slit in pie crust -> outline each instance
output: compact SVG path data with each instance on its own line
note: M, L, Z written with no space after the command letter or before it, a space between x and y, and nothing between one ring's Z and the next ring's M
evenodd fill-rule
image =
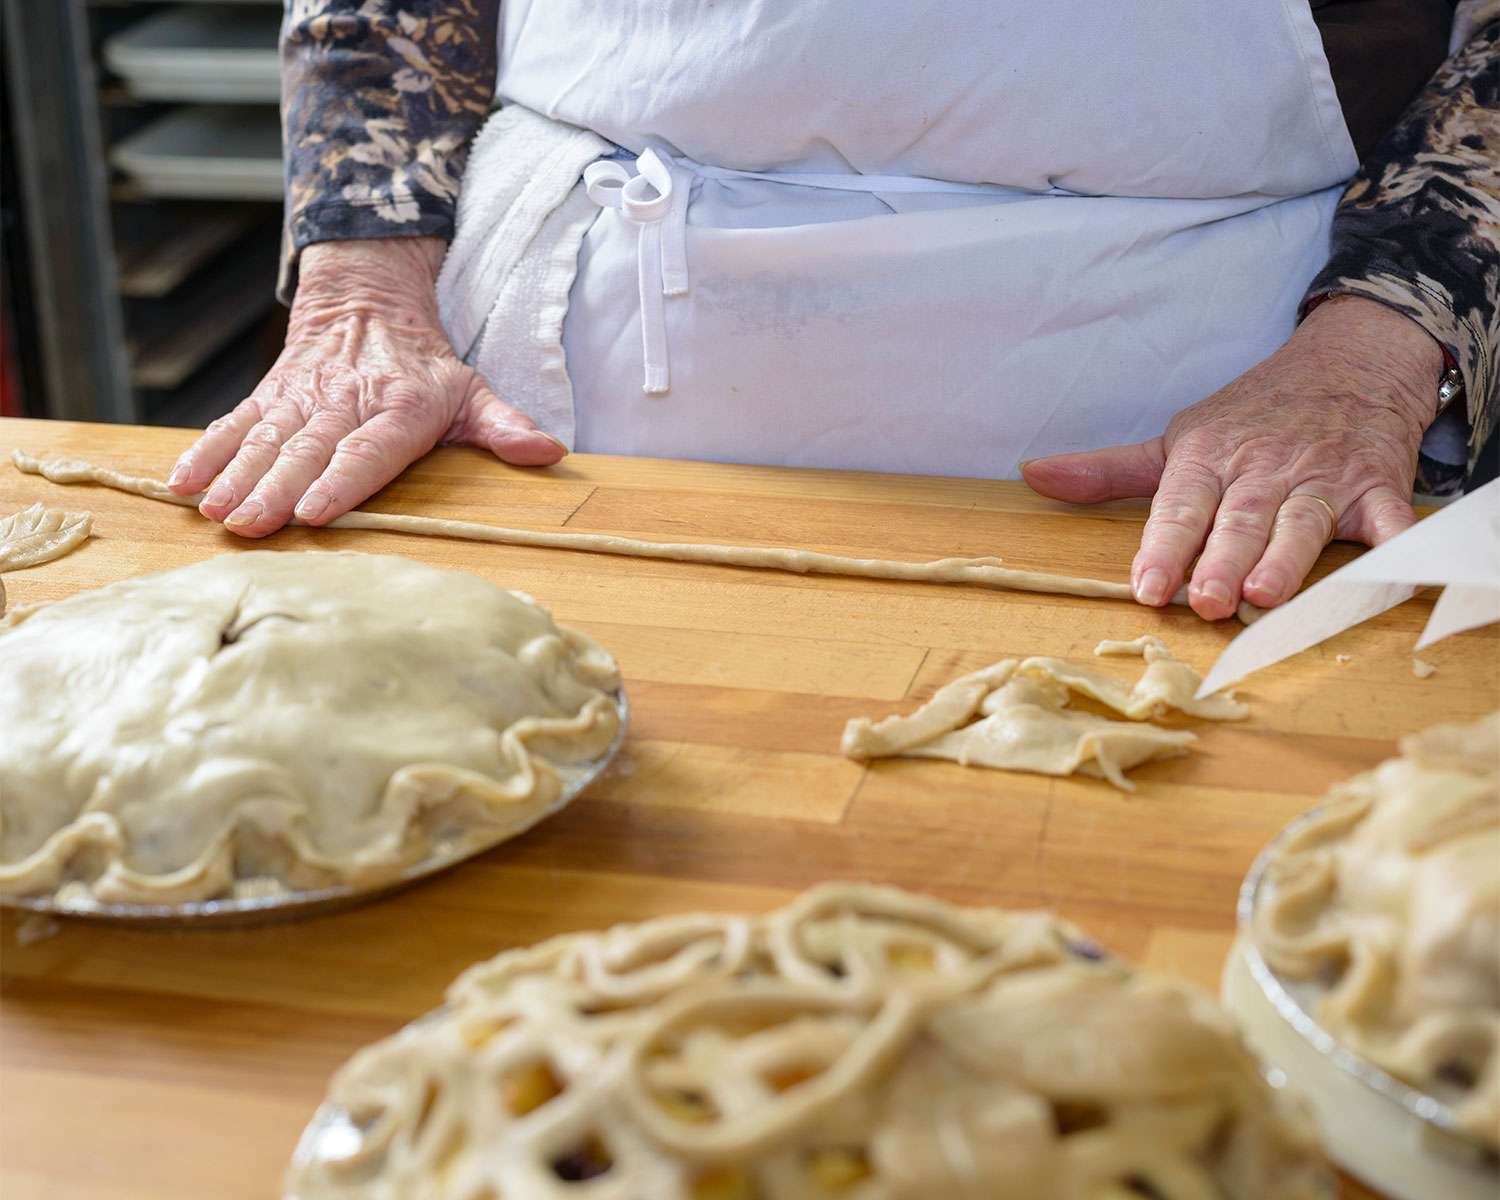
M530 599L474 576L395 557L352 553L246 551L119 583L12 613L0 625L0 896L36 896L82 879L101 903L176 904L222 896L235 880L270 875L290 888L377 887L424 857L434 840L473 830L490 843L526 827L560 795L559 769L601 756L619 732L618 671L609 654L582 633L557 625Z

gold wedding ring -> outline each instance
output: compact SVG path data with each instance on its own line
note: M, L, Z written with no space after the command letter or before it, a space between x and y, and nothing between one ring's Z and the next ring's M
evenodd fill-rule
M1287 497L1287 501L1283 502L1283 507L1293 499L1304 498L1311 500L1319 504L1328 515L1329 521L1328 532L1324 540L1325 545L1333 540L1336 535L1338 519L1337 515L1331 504L1321 497L1310 493L1293 493Z

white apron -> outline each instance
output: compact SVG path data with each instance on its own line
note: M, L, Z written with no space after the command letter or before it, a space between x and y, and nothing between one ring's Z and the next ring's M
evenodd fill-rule
M514 339L481 336L472 312L461 344L484 375L506 375L503 395L581 451L1013 478L1022 459L1154 437L1176 411L1206 396L1272 352L1291 332L1302 291L1326 258L1328 225L1343 182L1357 165L1307 0L1114 0L1061 5L1045 0L507 0L501 16L500 98L614 144L612 159L587 171L599 215L573 219L582 242L568 296L542 298L561 337L570 410L516 382ZM464 186L479 188L505 140L480 138ZM461 203L458 251L474 243L477 203Z

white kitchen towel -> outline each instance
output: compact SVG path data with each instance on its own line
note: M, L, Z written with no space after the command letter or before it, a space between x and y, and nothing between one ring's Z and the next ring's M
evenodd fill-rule
M479 370L500 399L531 416L542 429L572 448L574 440L573 400L562 343L562 330L582 237L599 212L579 182L584 166L616 149L600 136L513 105L492 114L472 147L458 201L456 231L437 284L441 318L456 353Z

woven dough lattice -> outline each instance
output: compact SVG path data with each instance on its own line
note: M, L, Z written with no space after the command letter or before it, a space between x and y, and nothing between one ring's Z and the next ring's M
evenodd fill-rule
M1314 1014L1329 1033L1366 1060L1449 1105L1456 1130L1493 1152L1500 1148L1500 717L1499 712L1468 726L1438 726L1402 741L1400 756L1333 788L1323 806L1286 836L1267 865L1268 894L1254 913L1254 939L1269 966L1284 977L1325 985Z
M364 1050L340 1071L292 1166L286 1191L300 1200L573 1200L881 1200L938 1195L989 1200L1286 1200L1326 1196L1326 1175L1299 1108L1265 1084L1225 1018L1204 995L1104 959L1096 945L1046 914L963 910L884 888L828 884L763 917L688 915L560 938L474 966L451 987L447 1006L398 1035Z

